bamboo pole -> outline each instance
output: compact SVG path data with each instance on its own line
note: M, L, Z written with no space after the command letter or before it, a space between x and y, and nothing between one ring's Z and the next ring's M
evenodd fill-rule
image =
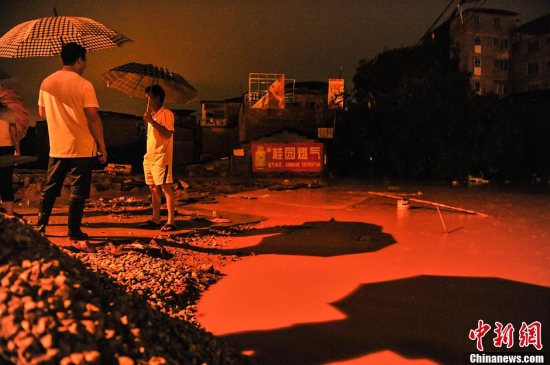
M439 207L437 206L436 208L443 226L445 234L448 234L448 230L447 229L441 213Z
M451 210L458 211L470 214L478 215L483 217L487 217L489 215L479 212L462 208L439 203L420 199L414 198L410 197L412 198L408 198L409 201L428 205L446 209ZM400 200L403 199L403 196L394 194L379 192L368 192L368 194L373 195L386 197Z

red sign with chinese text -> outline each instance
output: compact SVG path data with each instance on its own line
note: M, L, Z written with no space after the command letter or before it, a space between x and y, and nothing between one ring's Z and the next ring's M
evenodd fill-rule
M344 79L329 79L328 98L328 105L330 109L338 108L342 109L344 105L344 91L345 93L344 84Z
M297 142L295 143L252 143L252 166L253 172L291 171L298 172L322 172L324 163L323 148L323 143L307 142Z

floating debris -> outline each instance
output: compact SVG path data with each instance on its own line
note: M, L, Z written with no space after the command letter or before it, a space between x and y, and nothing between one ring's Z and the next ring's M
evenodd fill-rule
M489 184L489 180L487 180L481 177L477 177L470 175L468 175L468 179L467 180L468 186L477 186Z

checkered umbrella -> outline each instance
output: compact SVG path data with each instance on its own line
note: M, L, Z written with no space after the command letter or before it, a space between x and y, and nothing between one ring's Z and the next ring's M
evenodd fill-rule
M7 87L0 85L0 117L4 119L11 119L15 120L17 133L17 137L20 141L26 134L29 123L29 119L28 112L19 95L13 90Z
M181 76L168 70L167 68L154 66L150 64L128 63L109 70L100 76L107 84L107 86L118 90L130 96L145 99L145 89L150 86L156 84L160 85L166 93L165 102L185 103L197 98L197 90Z
M106 26L89 18L77 17L56 16L54 17L46 17L25 22L14 27L0 38L0 57L13 58L43 56L52 56L60 54L63 44L74 42L84 46L87 51L92 51L115 47L131 40L125 36Z

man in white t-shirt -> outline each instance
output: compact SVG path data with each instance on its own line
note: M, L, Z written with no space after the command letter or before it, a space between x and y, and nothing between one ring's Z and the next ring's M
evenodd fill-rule
M62 68L44 79L40 88L38 104L40 116L47 120L50 148L47 179L42 191L38 217L37 229L44 233L56 198L60 195L65 177L69 172L71 179L71 192L68 219L68 237L74 240L84 240L89 236L80 229L85 201L89 196L93 164L98 160L104 164L108 159L103 134L103 127L98 110L99 106L93 85L81 76L87 65L85 48L75 43L68 43L63 46L61 53L63 64Z
M143 118L147 125L147 145L143 165L146 185L147 184L151 190L153 214L151 219L140 226L144 228L156 229L159 228L163 231L172 231L176 230L175 221L175 200L172 186L173 182L172 171L173 149L174 117L173 113L168 109L163 106L165 95L164 91L160 85L153 85L145 89L148 106ZM167 222L161 227L160 213L161 197L161 189L165 196L168 214Z

